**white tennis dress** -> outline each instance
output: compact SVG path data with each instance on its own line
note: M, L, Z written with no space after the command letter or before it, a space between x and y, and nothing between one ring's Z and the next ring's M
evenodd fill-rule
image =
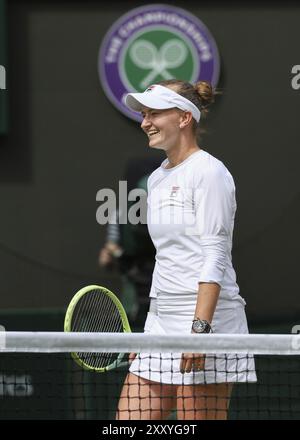
M231 259L232 238L236 205L234 180L222 162L203 150L199 150L175 167L165 168L168 163L167 159L151 175L148 180L148 205L147 220L149 232L156 249L156 262L153 274L150 296L155 307L148 314L144 332L154 334L190 333L195 310L199 282L214 282L221 286L220 294L212 323L214 333L248 333L247 319L245 313L245 301L240 295ZM215 383L228 382L256 382L256 375L253 357L242 355L206 355L204 371L181 374L179 370L181 353L160 353L154 354L140 353L129 367L132 373L150 380L171 384Z

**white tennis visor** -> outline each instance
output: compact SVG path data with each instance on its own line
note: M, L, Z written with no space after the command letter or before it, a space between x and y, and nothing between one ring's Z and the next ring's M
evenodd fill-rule
M194 119L198 122L200 121L201 112L192 102L177 93L169 88L159 85L155 84L150 86L142 93L130 93L126 95L125 99L125 103L131 110L140 112L144 106L153 109L163 109L178 108L184 111L188 111L192 113Z

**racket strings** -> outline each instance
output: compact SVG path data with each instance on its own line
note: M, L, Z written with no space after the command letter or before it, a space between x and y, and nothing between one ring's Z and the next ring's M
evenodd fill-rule
M117 307L111 298L107 294L102 292L99 290L94 290L83 296L77 304L73 313L73 318L71 330L75 332L123 332L123 322ZM118 353L95 353L88 352L84 353L77 353L77 355L84 363L89 365L92 368L104 368L118 359Z

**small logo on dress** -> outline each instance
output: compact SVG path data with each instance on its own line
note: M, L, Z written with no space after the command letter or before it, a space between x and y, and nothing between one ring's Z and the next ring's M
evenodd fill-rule
M171 191L170 198L174 198L177 196L178 190L181 188L178 186L173 186Z

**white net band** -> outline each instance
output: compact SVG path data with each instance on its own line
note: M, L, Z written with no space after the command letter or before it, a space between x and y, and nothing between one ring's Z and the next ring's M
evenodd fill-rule
M293 334L289 335L254 334L247 335L241 334L198 334L184 335L180 334L164 335L152 335L141 333L75 333L53 332L0 332L0 352L27 352L42 353L85 352L110 352L115 353L144 352L153 353L158 351L162 353L182 351L186 352L215 354L222 353L283 355L300 355L300 335Z

